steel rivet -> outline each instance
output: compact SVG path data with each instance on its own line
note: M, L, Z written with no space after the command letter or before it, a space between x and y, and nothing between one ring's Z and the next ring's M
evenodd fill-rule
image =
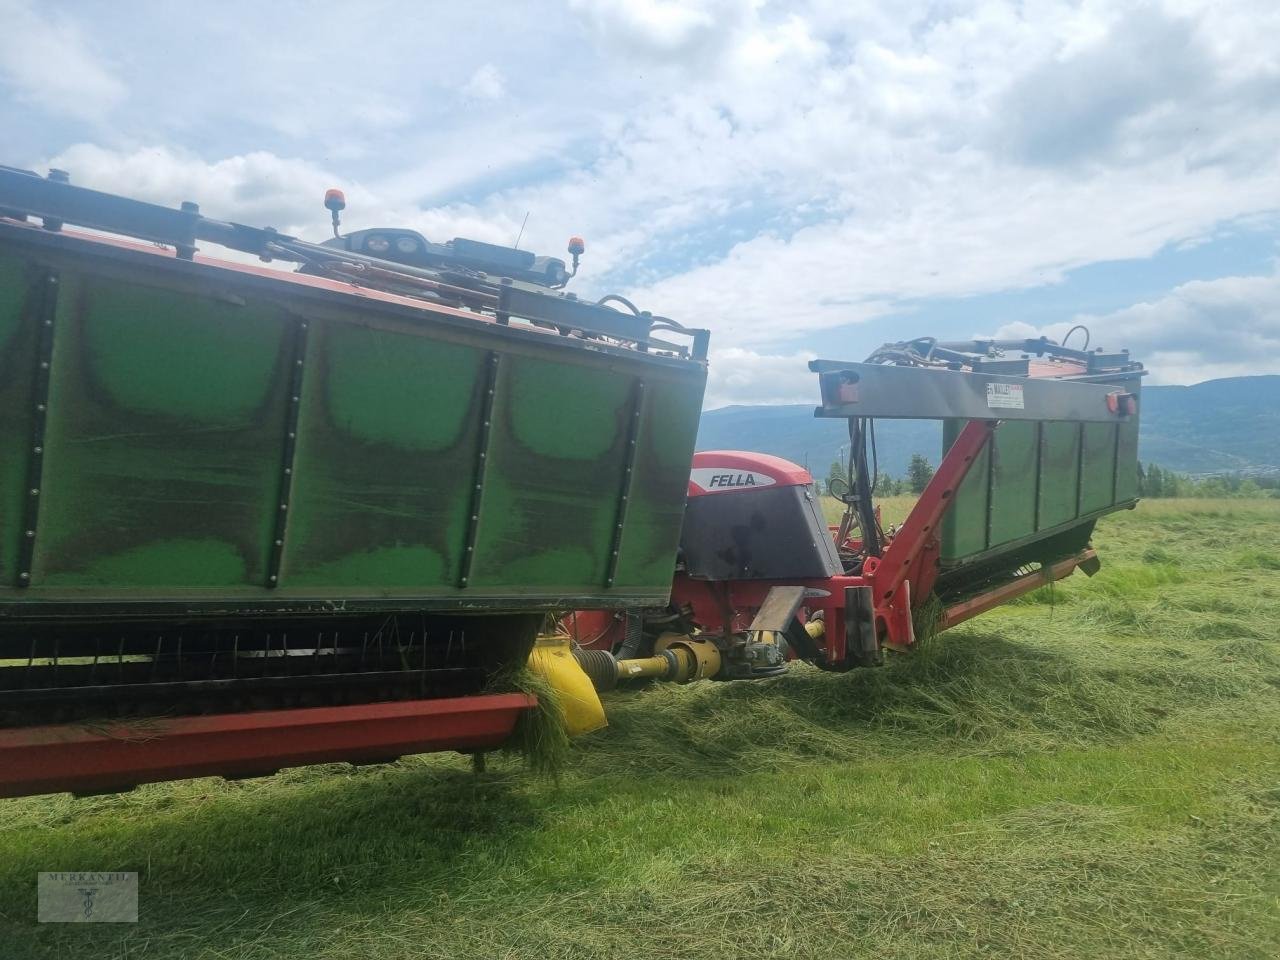
M269 582L273 583L277 582L277 576L273 575L269 577Z
M45 320L43 324L46 328L52 327L53 323L52 320Z
M287 467L283 469L286 475L291 475L291 468Z
M40 492L38 488L33 488L29 491L31 496L38 496Z
M275 540L275 546L278 547L282 547L283 545L283 541L279 539Z
M476 491L480 491L482 489L482 485L478 484L474 487Z
M300 324L300 330L304 330L308 329L308 324L304 322Z
M35 537L35 530L27 530L25 533L26 537L30 539Z
M468 546L465 551L469 553L474 551L472 546Z
M299 402L299 398L298 396L294 396L291 398L291 402L295 403Z
M26 572L21 572L18 578L23 581L28 581L30 578L30 574Z
M472 522L478 521L478 515L472 515L470 519L471 519Z
M483 422L483 427L487 428L490 426L490 422L487 420Z
M280 506L280 510L285 511L283 510L287 510L287 504L281 504Z
M42 361L39 367L43 370L48 370L50 365L47 361Z
M46 408L45 404L41 403L42 404L37 404L36 408L37 412L45 412Z
M288 435L289 440L290 439L296 439L296 433L291 431Z

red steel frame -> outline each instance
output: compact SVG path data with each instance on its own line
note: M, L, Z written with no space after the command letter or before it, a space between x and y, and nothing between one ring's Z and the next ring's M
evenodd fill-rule
M735 632L746 630L773 586L804 586L808 590L803 606L811 615L821 610L825 625L825 664L836 667L851 664L845 632L845 588L871 587L876 629L882 645L907 649L915 642L912 614L913 598L926 598L932 592L938 573L939 527L955 493L997 426L997 420L970 420L944 456L939 467L909 515L880 556L865 559L861 575L799 580L760 580L716 581L696 580L678 573L673 584L672 602L677 608L691 607L694 619L703 630ZM949 627L1056 579L1060 579L1094 556L1089 550L943 610L939 628ZM583 620L581 625L588 631L595 621Z
M91 728L73 724L0 730L0 798L73 790L88 793L125 789L141 783L214 775L231 776L267 775L286 767L327 762L385 762L409 754L446 750L477 751L499 747L509 738L521 713L536 706L535 697L514 693L442 699L156 719Z

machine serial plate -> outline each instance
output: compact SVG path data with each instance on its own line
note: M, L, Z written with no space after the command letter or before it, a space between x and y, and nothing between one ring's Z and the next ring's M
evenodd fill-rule
M1024 409L1023 385L988 381L986 385L987 407L995 409Z

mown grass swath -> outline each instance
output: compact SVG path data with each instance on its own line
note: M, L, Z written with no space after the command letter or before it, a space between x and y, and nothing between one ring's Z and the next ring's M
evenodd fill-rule
M1280 948L1280 502L1155 502L1101 521L1096 539L1104 570L1092 580L1079 575L956 628L881 669L835 675L802 668L768 682L658 686L619 693L608 702L613 725L572 745L558 781L499 757L479 776L459 757L414 758L389 766L312 768L241 783L207 780L146 787L126 796L34 798L0 804L0 941L14 957L279 958L747 958L781 957L1273 958ZM135 927L35 925L35 871L85 868L141 871L142 921Z

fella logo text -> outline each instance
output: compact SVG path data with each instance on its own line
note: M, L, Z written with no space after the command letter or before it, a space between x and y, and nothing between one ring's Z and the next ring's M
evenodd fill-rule
M744 473L725 473L712 475L708 486L721 488L736 487L746 487L759 485L753 473L748 472Z

